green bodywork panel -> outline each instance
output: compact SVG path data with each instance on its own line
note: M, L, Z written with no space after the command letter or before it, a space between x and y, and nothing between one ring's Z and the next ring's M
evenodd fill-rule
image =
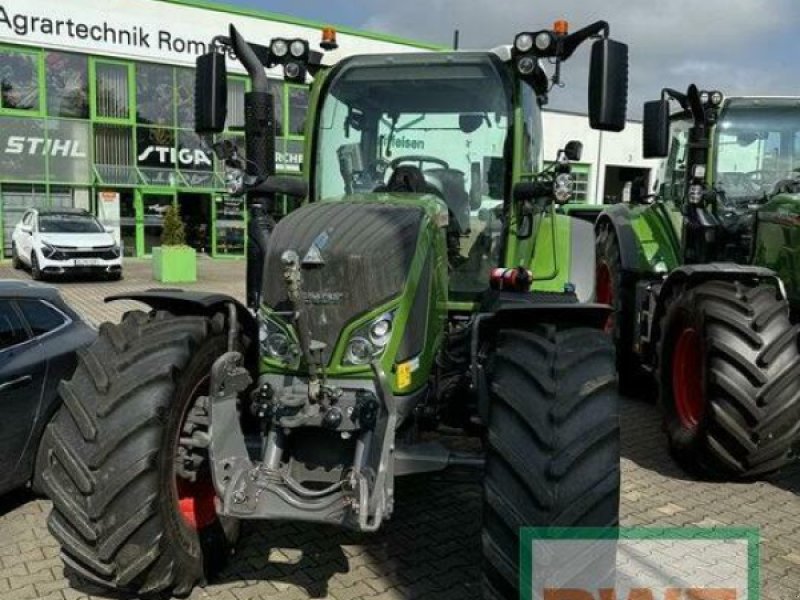
M754 245L753 264L773 269L785 283L791 304L796 308L800 305L800 194L779 194L759 208Z

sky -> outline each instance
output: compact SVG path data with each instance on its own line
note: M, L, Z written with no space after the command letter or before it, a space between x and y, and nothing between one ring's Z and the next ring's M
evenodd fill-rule
M613 38L630 45L630 80L629 117L641 116L641 105L645 100L658 98L662 87L685 89L691 82L707 90L719 89L728 95L800 95L800 82L796 65L800 59L800 39L795 28L800 21L800 3L796 0L580 0L560 0L546 3L528 0L221 0L231 4L446 45L452 44L453 30L460 29L462 48L490 48L512 42L516 33L547 28L557 18L567 18L572 31L599 19L608 20ZM588 47L588 43L561 70L566 87L551 93L550 107L586 112L586 82L588 70Z

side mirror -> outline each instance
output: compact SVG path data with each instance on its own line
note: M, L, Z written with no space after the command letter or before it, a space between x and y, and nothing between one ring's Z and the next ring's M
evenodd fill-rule
M669 150L669 128L670 124L669 119L670 113L668 100L647 101L644 105L643 120L643 157L647 159L652 158L664 158L668 156Z
M618 132L624 129L626 121L628 86L628 45L606 38L595 41L591 51L589 83L589 116L591 129Z
M573 162L577 162L581 160L583 146L581 142L576 140L570 140L566 145L563 151L565 156L569 161Z
M115 232L114 228L108 226L104 226L104 229L105 233L112 234L116 233Z
M227 114L227 74L224 54L217 52L211 52L199 56L196 60L195 99L195 131L199 134L209 134L220 133L224 130Z

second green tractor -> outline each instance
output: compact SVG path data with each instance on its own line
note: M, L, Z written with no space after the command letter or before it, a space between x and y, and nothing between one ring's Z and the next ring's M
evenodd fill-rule
M726 98L718 91L703 92L693 85L684 93L665 88L661 100L645 103L643 133L645 158L665 158L656 195L634 194L631 202L604 207L597 220L597 300L614 305L616 313L608 325L616 337L621 389L629 394L648 394L655 385L671 453L688 470L713 479L748 479L767 475L794 461L800 440L800 354L791 312L800 309L800 105L797 98Z

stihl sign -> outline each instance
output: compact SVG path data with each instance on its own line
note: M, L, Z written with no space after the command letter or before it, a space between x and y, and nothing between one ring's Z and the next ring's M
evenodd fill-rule
M16 136L8 136L5 151L6 154L26 155L36 155L58 157L83 158L87 158L87 153L78 141L67 139L46 139L42 137Z

